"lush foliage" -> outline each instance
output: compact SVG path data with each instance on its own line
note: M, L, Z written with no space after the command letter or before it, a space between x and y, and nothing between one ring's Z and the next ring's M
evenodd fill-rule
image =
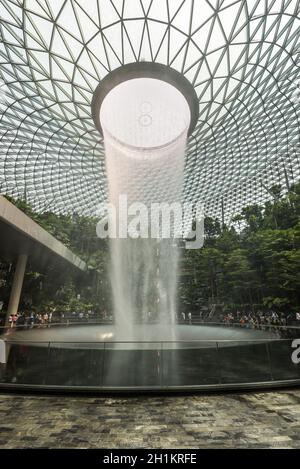
M275 186L270 189L273 199L262 206L254 205L246 207L232 219L230 226L222 226L219 220L206 217L205 222L205 244L201 250L182 250L179 296L180 309L189 311L216 305L223 310L238 309L272 308L283 311L299 311L300 298L300 182L290 188L289 193L282 197L280 186ZM89 309L110 310L111 295L108 277L109 260L107 242L97 238L95 228L97 220L77 215L68 216L51 213L40 214L33 211L31 207L23 201L18 200L12 202L82 258L91 266L90 273L75 277L67 269L59 270L50 265L44 272L39 272L29 263L24 284L21 309L33 309L42 311L52 307L62 311L85 310ZM7 306L13 273L13 266L5 262L0 263L0 300Z
M182 277L181 288L181 308L192 309L201 305L217 305L224 310L229 309L271 308L284 311L295 311L299 309L300 301L300 182L290 188L289 193L282 197L280 186L275 186L269 190L274 198L263 206L253 205L244 208L241 213L233 218L231 227L221 227L220 221L209 218L205 219L205 229L206 237L204 246L201 250L193 251L184 251L182 258L182 270L186 275Z

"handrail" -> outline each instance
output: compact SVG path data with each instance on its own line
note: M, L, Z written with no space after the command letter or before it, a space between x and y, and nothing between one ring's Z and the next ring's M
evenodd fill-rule
M112 321L111 320L101 321L91 321L93 320L86 321L82 321L78 320L73 322L69 321L65 322L52 322L36 324L29 324L31 323L23 324L17 324L11 327L12 326L0 326L0 333L2 329L3 330L13 330L20 329L24 330L24 328L29 329L39 329L63 326L78 325L82 326L83 325L93 325L97 324L102 325L111 325Z
M0 326L0 330L15 330L19 329L24 330L24 328L29 329L43 329L50 328L56 326L72 326L95 325L110 325L114 322L110 320L104 321L79 321L72 322L72 321L65 322L61 322L37 324L28 324L16 325L12 327L8 326ZM260 324L256 327L251 324L247 323L243 325L239 323L212 322L205 322L192 320L191 324L187 320L183 322L179 320L178 325L198 325L211 326L215 325L225 327L230 327L234 326L239 327L245 329L250 328L259 330L264 327L268 328L283 329L300 329L300 324L299 326L289 325L278 325L270 324L266 323ZM150 322L143 325L154 325L159 323L154 322ZM137 322L136 325L142 324Z
M55 344L116 344L162 344L166 343L170 344L185 343L211 343L236 342L255 343L260 342L264 343L268 342L294 340L294 338L283 338L273 337L275 338L239 339L205 339L173 340L151 340L147 341L143 340L137 341L131 341L127 340L119 341L106 340L98 341L69 341L67 340L63 341L59 340L55 341L44 340L13 340L4 338L3 340L8 343L19 344L42 344L46 343Z

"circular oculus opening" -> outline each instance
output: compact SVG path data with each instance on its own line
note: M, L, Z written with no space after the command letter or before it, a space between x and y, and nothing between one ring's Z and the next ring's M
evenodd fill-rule
M190 108L183 94L176 88L168 83L161 80L150 78L139 78L126 81L113 88L105 97L100 108L100 120L103 131L121 143L127 146L146 149L160 147L170 144L183 134L188 132L191 118Z
M94 93L92 103L92 114L96 127L103 137L103 129L119 140L126 144L146 148L152 146L164 145L177 136L188 126L188 135L191 135L197 123L199 112L199 101L193 86L181 73L165 65L154 62L143 62L126 64L112 71L101 80ZM157 132L152 137L148 135L151 131ZM129 121L132 125L132 130L129 129ZM124 123L124 127L120 129L121 124ZM172 132L171 128L172 124L174 128ZM186 104L189 108L188 114Z

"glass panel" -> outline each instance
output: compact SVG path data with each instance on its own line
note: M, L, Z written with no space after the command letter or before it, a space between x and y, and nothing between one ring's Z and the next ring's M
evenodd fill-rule
M103 367L103 343L95 344L73 343L51 343L48 362L46 384L49 385L72 386L101 386L101 379Z
M266 343L254 342L218 342L221 376L222 383L243 383L271 381L272 379Z
M300 379L300 364L293 363L292 358L292 353L296 349L292 348L292 344L293 340L287 340L274 341L269 344L270 357L274 380Z
M163 386L203 385L219 383L219 370L217 350L215 342L187 343L179 342L174 344L168 343L163 344L162 360L163 378Z
M7 364L2 381L13 384L32 384L41 385L45 384L45 375L48 352L48 343L37 343L33 344L29 343L25 344L11 344L7 343L7 347L9 351Z
M103 380L103 386L112 387L143 386L160 386L160 343L106 343L105 354Z

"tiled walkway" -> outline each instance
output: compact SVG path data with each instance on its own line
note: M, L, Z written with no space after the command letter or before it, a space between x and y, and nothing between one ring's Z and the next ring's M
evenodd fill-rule
M135 397L37 396L0 394L0 448L40 447L55 448L225 448L263 447L290 448L300 448L300 389L284 390L285 391L214 395L148 396Z

